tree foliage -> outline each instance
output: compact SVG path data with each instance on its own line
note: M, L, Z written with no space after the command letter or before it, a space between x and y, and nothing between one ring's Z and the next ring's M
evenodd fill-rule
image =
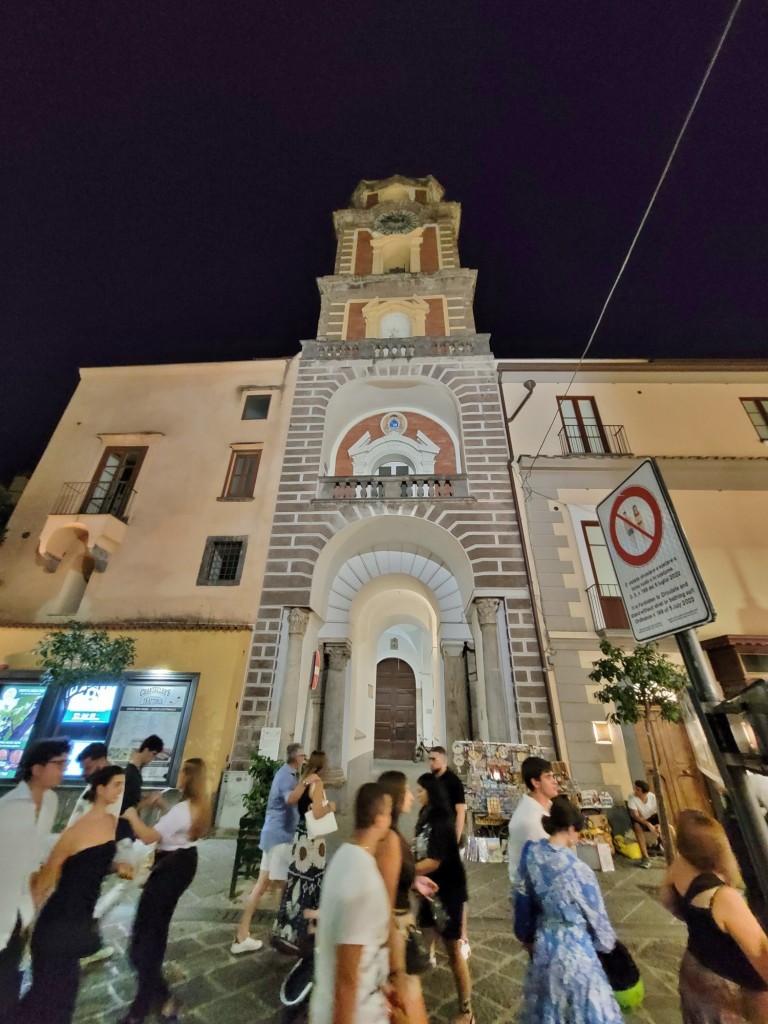
M263 821L265 815L268 798L274 776L282 763L253 752L248 772L253 780L251 791L243 796L243 803L246 809L246 816L255 821Z
M608 714L608 720L617 724L635 724L653 712L666 722L678 722L682 715L680 695L688 685L688 678L684 671L673 664L665 654L659 652L657 644L642 644L629 653L603 639L599 645L603 657L593 663L593 670L589 675L590 680L604 684L595 694L596 699L603 704L614 704L615 710Z
M86 622L70 621L64 629L51 632L45 635L35 648L42 670L42 678L46 683L68 687L98 680L116 678L133 665L135 660L135 640L127 635L110 638L107 630L91 628Z

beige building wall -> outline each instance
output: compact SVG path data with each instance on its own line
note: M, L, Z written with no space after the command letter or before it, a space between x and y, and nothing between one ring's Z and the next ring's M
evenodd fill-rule
M613 729L610 744L597 744L592 723L604 719L604 708L593 700L594 687L587 678L602 635L625 647L636 643L628 629L605 629L593 613L587 591L597 583L581 524L596 521L595 507L647 456L656 458L717 613L717 620L698 630L701 640L728 634L768 637L768 451L742 406L741 398L768 397L768 363L643 362L639 361L569 363L516 361L499 364L518 497L525 514L534 585L540 597L537 607L559 705L559 732L575 778L584 786L613 785L626 795L631 782L621 731ZM562 447L563 422L558 409L558 398L592 397L611 450L598 454L577 453ZM675 640L664 640L661 645L676 658Z
M252 621L259 601L269 527L279 481L297 360L257 360L244 362L84 369L79 385L11 519L5 544L0 550L0 621L55 623L72 617L103 622L133 620ZM109 515L54 515L66 484L91 481L106 447L144 446L148 449L134 484L135 493L126 525ZM197 582L208 536L248 538L239 585L201 586ZM59 613L70 553L81 542L92 551L94 544L109 556L91 575L77 612ZM224 500L222 496L233 449L263 449L252 499ZM246 396L270 395L267 419L242 419ZM58 564L49 557L51 552L63 556Z

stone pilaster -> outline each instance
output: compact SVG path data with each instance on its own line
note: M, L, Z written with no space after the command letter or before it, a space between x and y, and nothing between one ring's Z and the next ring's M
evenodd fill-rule
M297 607L289 609L288 620L288 640L285 669L285 675L277 720L277 724L281 729L281 747L297 741L296 726L296 713L301 679L300 679L303 642L309 620L310 613L308 609Z
M466 666L463 656L464 643L444 642L441 645L443 664L446 725L445 747L448 751L455 740L474 738L470 736L470 718L467 694Z
M341 765L342 758L343 736L345 724L345 703L348 665L351 657L351 645L346 641L324 643L324 649L328 656L328 665L325 682L320 745L328 756L328 766L324 778L327 787L340 787L347 781Z
M489 740L493 742L510 741L509 713L506 704L498 638L498 610L501 600L493 598L474 599L481 633L483 657L483 665Z

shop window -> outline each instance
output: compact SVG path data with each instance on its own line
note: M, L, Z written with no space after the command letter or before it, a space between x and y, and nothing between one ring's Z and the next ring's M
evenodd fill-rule
M247 537L208 537L197 580L197 585L206 586L233 586L239 584L243 567L247 543Z
M246 397L243 409L242 420L256 420L267 419L269 411L271 396L255 394Z
M222 497L226 499L237 500L244 500L253 498L254 492L261 456L261 450L233 451L230 461Z
M742 404L754 427L759 438L763 441L768 441L768 398L751 398L747 399L741 399Z

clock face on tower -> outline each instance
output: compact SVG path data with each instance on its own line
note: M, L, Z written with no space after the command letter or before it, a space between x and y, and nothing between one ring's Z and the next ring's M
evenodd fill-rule
M374 221L374 229L383 234L388 234L407 233L413 230L417 225L417 218L415 214L409 211L402 210L381 213Z

